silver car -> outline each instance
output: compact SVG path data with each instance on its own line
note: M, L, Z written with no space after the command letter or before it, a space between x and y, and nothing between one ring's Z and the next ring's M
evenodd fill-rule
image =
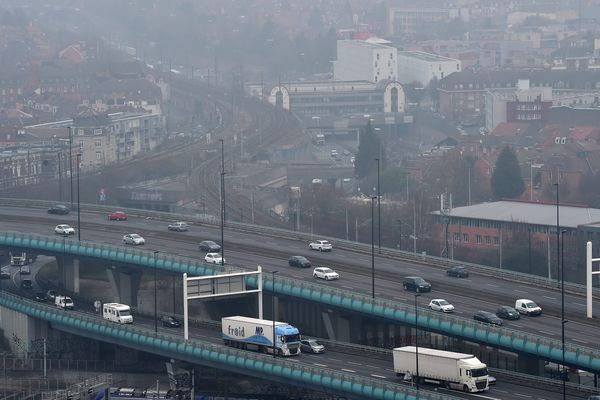
M137 245L144 245L145 241L143 237L142 237L138 234L132 233L134 234L128 234L124 235L122 240L124 244Z
M312 339L304 339L302 340L301 341L301 352L312 353L324 353L325 351L325 346L316 340Z

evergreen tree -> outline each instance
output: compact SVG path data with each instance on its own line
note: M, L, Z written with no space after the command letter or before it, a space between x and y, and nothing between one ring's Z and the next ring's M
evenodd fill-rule
M515 152L507 145L501 152L496 162L495 168L492 176L491 183L493 194L496 199L509 198L517 198L524 192L525 188L517 158Z
M360 142L355 160L355 173L360 178L367 176L372 172L376 170L376 158L381 158L379 167L385 169L385 158L384 149L381 148L381 142L379 136L374 131L369 121L364 129L360 134Z

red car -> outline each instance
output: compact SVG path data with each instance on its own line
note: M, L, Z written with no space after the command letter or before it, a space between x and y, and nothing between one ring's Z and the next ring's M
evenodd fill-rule
M115 211L115 212L108 214L108 220L112 220L123 221L127 220L127 214L121 211Z

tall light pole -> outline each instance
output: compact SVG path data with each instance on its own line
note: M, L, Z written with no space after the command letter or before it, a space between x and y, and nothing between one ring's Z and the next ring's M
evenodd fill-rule
M275 270L272 273L272 324L273 346L273 357L276 357L276 345L275 343L276 339L276 335L275 320L276 322L275 313L275 274L279 271Z
M378 216L378 247L381 252L381 212L380 201L381 197L380 192L380 159L376 157L377 167L377 194ZM381 149L381 145L380 143L380 147Z
M531 229L529 226L528 231L528 273L530 274L532 273L531 266Z
M560 236L559 238L560 233L559 212L559 183L555 183L554 185L556 189L556 238L557 260L556 259L557 266L557 283L560 288L559 276L560 263Z
M58 172L59 190L59 202L63 203L62 202L62 195L63 194L62 187L62 169L61 162L62 164L61 156L61 152L59 152L57 153L58 161Z
M68 126L69 140L69 164L70 186L70 209L74 208L73 207L73 176L72 155L72 143L73 139L72 134L72 128Z
M562 394L563 400L566 400L566 385L567 373L565 363L565 325L568 321L565 318L564 286L564 235L568 230L561 230L561 273L560 277L561 283L561 328L562 356L562 366L561 370L562 388Z
M81 235L80 204L80 171L81 153L78 153L77 156L77 223L78 241L82 240L81 239Z
M374 203L375 197L371 197L371 225L372 229L371 242L371 256L372 278L372 299L376 298L375 297L375 264L374 235Z
M221 142L221 153L222 163L221 180L220 185L221 183L221 223L220 227L221 235L221 265L224 266L224 236L225 214L225 174L224 151L224 139L222 138L218 140Z
M418 315L417 298L421 295L415 292L414 297L415 319L415 348L416 376L416 380L415 378L416 385L416 389L419 390L419 367L418 344Z
M157 335L158 328L157 317L157 255L160 251L156 250L154 252L153 250L154 258L154 321L155 335Z

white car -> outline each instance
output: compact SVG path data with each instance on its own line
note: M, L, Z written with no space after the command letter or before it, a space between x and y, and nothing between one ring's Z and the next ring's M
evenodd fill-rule
M54 230L56 234L65 235L74 235L75 231L70 225L64 224L60 224L56 226Z
M138 234L132 233L134 234L128 234L124 235L122 240L124 244L137 245L144 245L145 241L143 237Z
M330 268L326 267L318 267L314 269L313 273L313 277L323 279L327 281L331 280L335 280L339 279L339 274Z
M205 262L215 264L221 264L221 263L225 264L226 260L222 258L221 254L219 253L207 253L204 258Z
M429 308L430 308L435 311L442 311L445 313L449 313L454 312L454 306L445 300L443 299L432 299L429 304Z
M325 251L331 251L332 249L332 244L326 240L315 240L317 241L311 242L308 247L312 250Z

